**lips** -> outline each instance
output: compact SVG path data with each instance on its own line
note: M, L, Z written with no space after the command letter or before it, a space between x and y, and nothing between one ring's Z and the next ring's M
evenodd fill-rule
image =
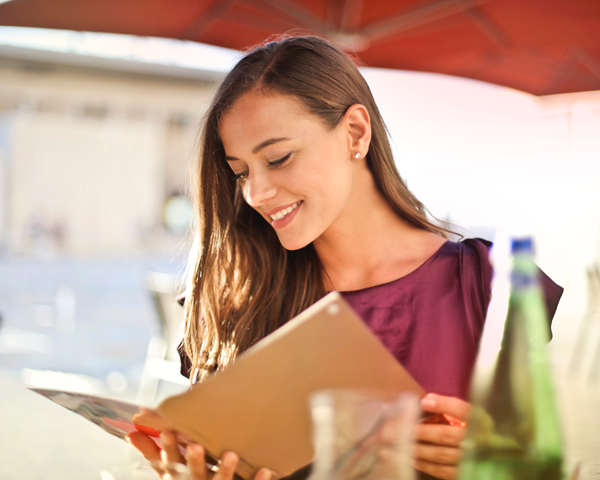
M293 219L296 215L300 208L303 204L303 201L298 201L296 203L274 209L264 214L269 216L271 220L271 226L277 230L283 228L289 224Z
M274 221L279 220L283 218L294 210L300 205L301 201L299 201L285 208L281 209L275 213L273 214L269 214L269 217Z

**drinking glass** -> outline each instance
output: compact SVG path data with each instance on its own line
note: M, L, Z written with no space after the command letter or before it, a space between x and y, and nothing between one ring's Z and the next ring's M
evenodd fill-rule
M351 390L329 390L315 393L311 399L311 411L313 422L313 439L315 450L315 460L310 480L415 480L415 473L412 464L412 457L414 441L414 428L419 418L420 412L418 398L412 394L393 395L388 393Z

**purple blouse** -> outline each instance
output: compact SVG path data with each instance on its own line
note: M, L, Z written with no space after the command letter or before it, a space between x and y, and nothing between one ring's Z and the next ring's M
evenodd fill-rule
M468 239L458 243L447 241L424 263L408 275L388 283L356 291L342 292L344 298L385 346L426 391L466 399L468 394L470 379L490 298L492 268L488 258L489 242L478 239ZM540 270L550 325L563 290ZM191 365L190 360L180 347L182 374L189 377Z
M388 283L356 291L342 292L343 296L378 338L426 391L466 399L469 391L469 383L490 298L492 271L488 258L489 241L476 239L468 239L458 243L448 241L422 265L408 275ZM540 270L549 319L553 317L563 290Z

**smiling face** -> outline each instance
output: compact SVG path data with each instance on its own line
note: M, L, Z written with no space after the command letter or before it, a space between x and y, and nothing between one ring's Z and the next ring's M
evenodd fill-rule
M221 119L219 126L219 133L229 165L238 178L244 199L253 208L275 229L284 248L294 250L304 247L322 235L335 224L350 216L357 168L352 156L354 152L351 134L342 120L339 126L331 130L325 127L318 117L308 113L297 99L288 96L250 92L239 99Z

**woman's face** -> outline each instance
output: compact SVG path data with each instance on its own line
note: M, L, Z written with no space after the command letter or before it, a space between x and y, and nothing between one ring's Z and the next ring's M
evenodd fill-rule
M342 122L333 130L327 129L318 117L306 112L299 101L293 97L276 94L251 93L242 96L222 118L219 125L219 134L223 144L227 162L238 177L244 199L253 208L274 228L284 248L294 250L301 248L312 242L352 213L349 207L353 194L356 172L352 135Z

